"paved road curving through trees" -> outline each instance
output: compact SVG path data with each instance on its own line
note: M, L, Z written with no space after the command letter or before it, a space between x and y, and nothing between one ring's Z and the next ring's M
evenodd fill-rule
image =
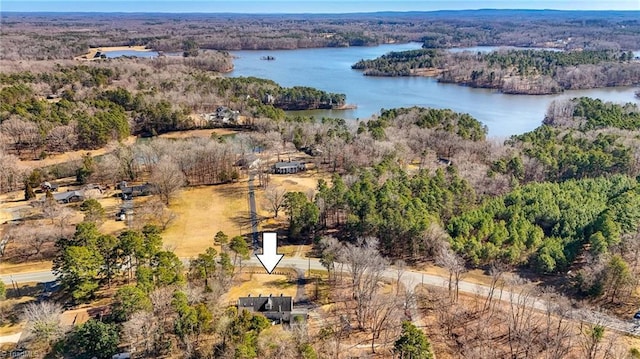
M625 321L604 313L593 310L584 309L571 309L568 315L572 319L590 324L601 325L611 330L631 335L640 336L640 328L630 320ZM415 288L421 284L443 288L448 288L448 282L446 278L417 271L406 270L401 277L401 281L406 288ZM504 290L496 290L493 294L494 299L506 301L511 300L516 303L524 303L525 306L546 312L549 305L553 306L555 304L538 297L525 297L517 293ZM13 282L17 283L32 282L51 282L57 279L51 270L34 272L0 275L0 280L9 285ZM289 257L285 256L279 263L279 267L292 268L303 271L309 268L315 270L325 270L317 258ZM490 287L465 281L459 281L459 292L487 297L490 291ZM385 279L397 280L397 270L391 266L382 273ZM251 259L242 263L262 267L257 258L251 256ZM188 265L189 259L183 258L183 264Z

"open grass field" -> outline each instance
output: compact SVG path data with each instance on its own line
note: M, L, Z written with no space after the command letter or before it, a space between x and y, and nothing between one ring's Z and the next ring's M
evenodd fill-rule
M5 274L23 273L30 272L42 271L51 269L53 264L52 261L46 260L41 261L33 261L22 263L12 263L4 262L0 263L0 273Z
M13 220L14 217L13 214L3 209L1 210L0 211L0 223L4 223Z
M318 180L322 178L329 181L331 175L324 173L320 173L315 170L311 170L293 174L279 175L275 174L270 176L270 185L283 187L288 191L299 191L306 194L309 190L315 190L317 187Z
M164 243L165 247L173 249L179 257L190 257L202 252L208 247L213 245L213 237L218 231L222 231L231 237L246 234L251 230L248 220L248 189L246 181L236 183L214 186L205 186L186 189L182 191L170 205L170 209L177 215L177 219L171 224L163 234Z
M170 208L177 216L176 220L171 224L163 234L165 247L173 249L179 257L190 257L202 252L208 247L213 245L213 237L218 231L222 231L231 237L238 235L246 235L250 233L248 194L248 184L246 179L234 183L212 186L205 186L185 189L172 201ZM315 189L319 176L314 170L298 174L273 176L271 180L274 185L282 186L289 191L300 191L305 192ZM260 205L264 200L264 190L256 189L257 212L260 217L265 218L272 216ZM287 248L287 254L304 255L308 248L301 251L296 248ZM264 226L268 223L280 225L287 219L284 214L276 221L265 221Z
M462 280L466 282L488 286L491 284L491 278L489 275L485 274L483 270L479 269L474 269L463 273ZM416 269L427 274L436 275L443 278L447 278L449 274L445 268L438 267L431 264L429 265L423 265ZM503 274L502 279L503 281L513 275L507 272Z

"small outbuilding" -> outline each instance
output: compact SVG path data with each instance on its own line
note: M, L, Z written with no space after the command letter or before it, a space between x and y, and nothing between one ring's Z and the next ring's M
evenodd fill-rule
M236 161L236 166L239 166L244 169L253 169L258 168L261 162L260 158L256 155L252 153L251 153Z
M453 164L452 160L443 157L439 157L437 160L438 164L440 164L446 166L451 166Z
M57 184L53 184L47 181L45 181L40 185L41 191L45 192L47 191L54 192L58 190L58 186Z

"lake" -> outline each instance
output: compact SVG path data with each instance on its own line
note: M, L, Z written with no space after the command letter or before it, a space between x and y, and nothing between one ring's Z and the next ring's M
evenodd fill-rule
M150 58L156 57L160 54L155 51L148 51L126 50L116 50L114 51L103 51L102 53L108 58L115 58L125 56L135 57Z
M458 112L468 113L486 125L491 137L504 137L529 131L539 126L551 100L587 96L615 102L636 102L633 87L567 91L556 95L506 95L490 89L478 89L452 84L438 83L434 78L422 77L377 77L363 76L361 71L351 69L351 65L362 59L372 59L391 51L420 49L420 43L382 45L374 47L329 48L261 51L231 51L234 56L234 70L225 76L254 76L273 80L283 86L308 86L331 92L346 93L347 103L357 105L357 109L345 110L329 110L295 111L300 114L318 117L338 117L348 119L366 119L383 109L416 106L453 109ZM272 56L276 59L272 61L261 60L262 56ZM473 51L485 51L491 48L472 48Z

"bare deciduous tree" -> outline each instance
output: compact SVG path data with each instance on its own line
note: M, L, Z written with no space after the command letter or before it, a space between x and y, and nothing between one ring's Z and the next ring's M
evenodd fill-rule
M53 225L55 219L59 217L60 213L60 209L62 206L53 198L53 194L48 191L43 201L39 203L41 208L43 217L50 220Z
M72 150L76 146L77 142L77 132L75 124L73 122L68 125L58 126L51 129L47 135L45 141L46 147L48 151L57 152L61 153Z
M605 327L599 324L589 324L581 323L580 330L581 334L579 338L580 347L584 356L582 357L589 359L596 359L599 355L603 348L604 344L604 339Z
M33 250L25 254L30 258L38 258L40 255L45 244L50 243L55 241L54 233L51 228L47 226L33 227L22 226L18 228L19 230L18 235L21 239L21 243L23 243L27 246Z
M374 354L376 351L375 341L380 338L381 333L386 329L399 326L401 316L400 318L401 299L396 295L390 294L374 293L369 301L369 305L371 309L371 314L369 320L369 328L372 332L371 343L371 350Z
M264 195L265 201L265 207L270 211L274 213L274 218L278 218L279 211L283 209L285 202L285 195L287 192L285 188L278 186L272 186L270 185L266 187Z
M401 279L406 270L407 266L405 261L403 260L398 260L394 263L396 274L396 295L399 295L401 284L400 286Z
M152 312L142 311L138 311L132 314L131 319L124 323L122 328L123 338L126 338L126 341L134 346L146 354L151 354L155 345L154 340L157 330L158 318L156 318Z
M340 253L339 260L347 265L352 279L352 291L353 297L356 301L356 317L360 328L365 328L372 310L369 304L378 287L382 274L388 263L380 254L378 250L378 240L375 238L359 239L356 244L346 244Z
M153 169L151 174L150 181L155 187L158 194L164 203L168 205L170 200L185 183L185 177L171 157L167 156L163 156Z
M20 155L22 149L33 149L40 141L38 128L34 122L26 121L16 117L9 118L11 119L3 121L0 127L3 134L10 138L13 143L14 147Z
M0 193L12 191L18 189L26 172L26 168L20 165L19 159L15 156L5 153L3 149L0 149L0 167L3 171L0 171Z
M449 271L448 290L453 302L457 302L459 291L459 283L462 278L462 276L466 270L465 264L462 258L458 256L455 252L449 248L443 248L437 256L436 259L436 264L443 267Z
M141 203L136 209L136 213L140 220L136 221L136 226L143 227L148 224L157 224L164 230L177 218L177 214L169 209L159 198L150 198L146 201Z
M492 306L493 300L495 296L495 291L498 286L502 284L501 281L503 275L506 269L506 265L502 262L496 261L490 265L489 273L491 278L489 289L485 303L484 308L486 311Z
M335 281L337 274L335 268L335 262L340 259L340 252L342 248L340 242L334 237L326 236L322 236L319 242L319 245L321 253L320 263L327 269L328 275L328 279Z
M535 300L534 291L526 281L517 278L512 281L509 290L509 310L506 314L506 320L508 327L508 331L507 335L511 357L528 358L535 358L541 347L541 340L540 319L535 312Z
M570 315L571 309L569 301L564 297L552 291L545 291L542 296L545 306L545 321L543 328L542 344L544 352L544 357L549 359L566 357L570 352L572 345L572 341L574 336L570 321Z
M30 303L25 306L23 313L23 317L26 323L25 330L28 336L32 338L35 342L43 343L48 345L64 335L64 328L61 322L62 309L60 305L49 301L43 301L35 303Z

